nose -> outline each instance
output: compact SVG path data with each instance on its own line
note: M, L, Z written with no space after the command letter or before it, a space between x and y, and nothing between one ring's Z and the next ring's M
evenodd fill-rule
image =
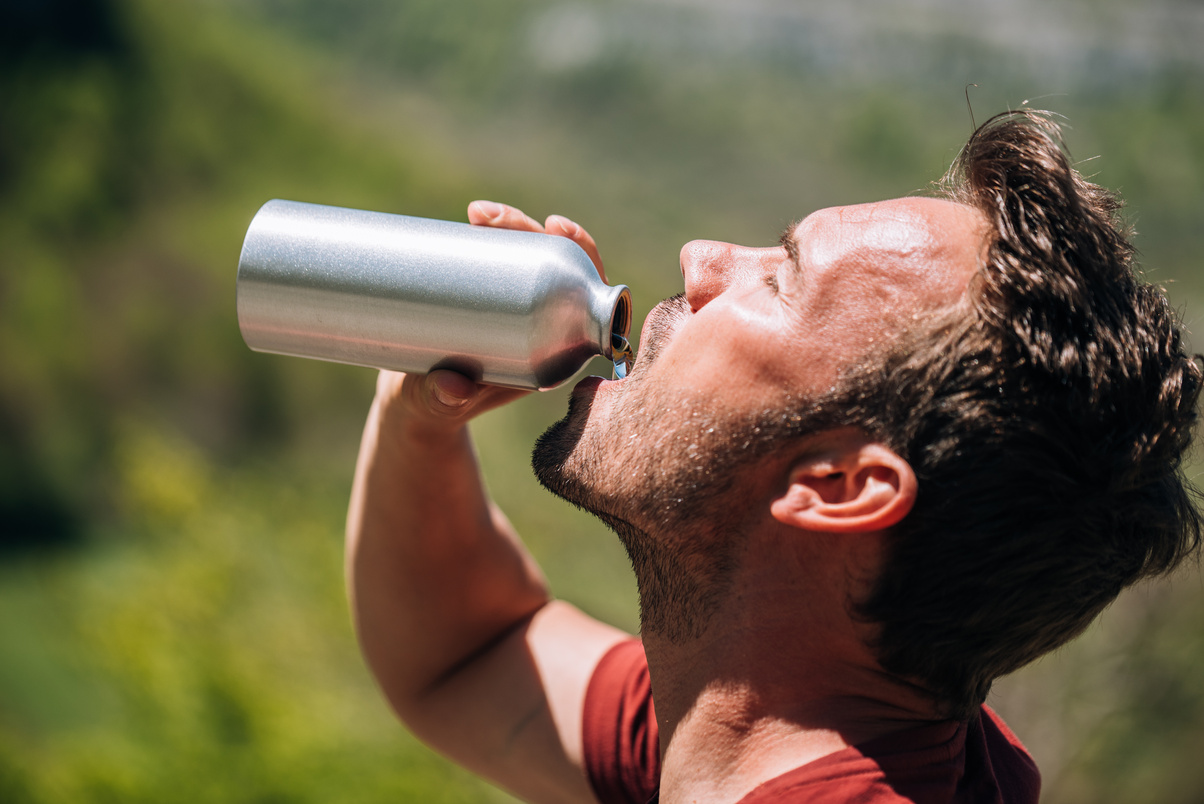
M684 281L686 297L694 313L729 289L751 282L764 280L775 249L750 248L717 241L696 240L688 243L682 248L679 259Z

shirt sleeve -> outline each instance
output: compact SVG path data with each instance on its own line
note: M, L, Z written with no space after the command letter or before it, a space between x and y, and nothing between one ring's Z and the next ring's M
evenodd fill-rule
M645 804L659 788L660 765L658 732L647 665L641 641L633 639L619 643L604 655L592 675L585 697L583 720L584 763L588 779L601 804Z
M1041 778L1035 762L1019 739L993 710L983 705L979 719L981 739L984 746L982 752L986 758L981 764L985 766L984 774L990 774L1001 793L1001 800L1008 802L1037 802L1040 796Z

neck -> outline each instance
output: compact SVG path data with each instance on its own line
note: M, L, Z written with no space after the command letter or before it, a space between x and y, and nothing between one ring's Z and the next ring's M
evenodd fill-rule
M696 800L734 802L765 781L835 751L936 719L930 703L912 687L882 672L865 645L870 633L850 619L844 597L811 584L777 583L767 575L778 572L776 566L768 574L740 572L742 576L698 637L687 641L671 640L653 632L643 635L656 703L663 759L661 789L662 804Z

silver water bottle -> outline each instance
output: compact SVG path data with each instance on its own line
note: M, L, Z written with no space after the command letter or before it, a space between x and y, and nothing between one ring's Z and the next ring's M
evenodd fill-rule
M237 313L243 338L252 350L417 373L448 367L483 383L525 388L551 388L573 377L595 354L622 364L632 319L629 288L604 284L584 250L566 238L390 214L276 200L266 203L251 221L240 256L237 283Z

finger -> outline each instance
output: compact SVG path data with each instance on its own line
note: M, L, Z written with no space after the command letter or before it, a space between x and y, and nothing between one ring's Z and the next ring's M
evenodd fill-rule
M432 423L440 423L457 427L474 417L524 395L527 391L479 384L462 374L448 370L435 370L426 375L394 375L403 379L400 392L404 399L403 404L416 415Z
M431 372L427 376L423 389L429 409L439 415L458 415L470 408L481 392L479 386L467 377L454 371L439 370Z
M552 215L547 218L545 228L546 233L567 237L572 240L583 249L590 258L603 281L607 281L604 267L595 240L583 227L571 220L561 215Z
M543 232L545 228L517 208L485 200L477 200L468 205L468 219L471 224L496 228L510 229L526 231Z
M451 422L463 422L525 395L528 391L497 386L478 384L461 374L452 371L440 370L429 373L424 384L425 401L428 410L441 419Z
M459 426L456 419L469 412L478 393L477 386L468 378L453 371L437 371L426 375L382 370L378 376L377 400L388 407L395 407L408 417L431 424Z

